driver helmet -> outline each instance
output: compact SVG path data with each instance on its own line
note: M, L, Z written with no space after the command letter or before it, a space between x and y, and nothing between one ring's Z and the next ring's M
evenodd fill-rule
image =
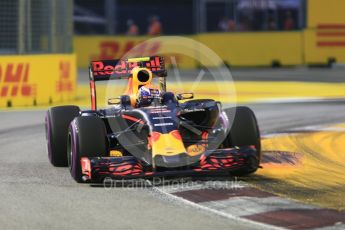
M155 99L160 98L161 94L160 90L154 87L145 86L141 86L138 92L137 107L140 107L147 106L151 105L154 100Z

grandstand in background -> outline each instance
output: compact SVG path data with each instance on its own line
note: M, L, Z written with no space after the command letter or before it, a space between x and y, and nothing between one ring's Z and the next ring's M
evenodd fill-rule
M69 0L0 0L0 54L20 54L65 53L72 53L72 45L73 27L72 23L73 2Z
M293 30L298 30L305 27L306 0L166 0L162 1L158 0L147 0L143 1L127 0L74 0L74 28L75 34L98 34L100 35L125 34L127 29L127 21L132 20L139 26L139 34L143 35L147 33L148 22L150 17L155 16L159 17L166 35L179 34L191 34L203 32L210 32L229 31L221 25L226 20L233 24L230 28L230 31L242 31ZM289 19L291 26L286 26Z

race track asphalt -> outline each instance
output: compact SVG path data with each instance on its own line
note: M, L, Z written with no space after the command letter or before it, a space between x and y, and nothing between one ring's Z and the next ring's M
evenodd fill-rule
M151 188L131 188L115 187L107 190L101 186L92 186L85 184L78 184L71 179L67 168L55 168L48 162L44 128L44 120L45 110L18 110L0 111L0 229L259 229L264 227L240 220L222 217L196 208L185 203L173 200ZM283 132L303 126L339 123L345 123L345 103L341 101L325 102L273 103L265 103L249 105L255 112L263 135ZM251 81L281 81L326 82L345 82L342 68L338 69L310 69L303 68L296 70L285 69L249 70L232 70L234 80ZM81 70L78 82L82 84L87 83L87 71ZM192 79L198 73L186 71L186 79Z
M43 120L44 122L44 111L14 111L0 112L0 223L1 229L122 229L253 229L261 227L243 221L227 219L189 206L183 203L173 201L149 188L113 188L108 190L99 185L95 187L85 184L78 184L73 181L66 168L55 168L49 164L47 154ZM307 125L314 125L344 122L345 118L345 102L312 102L308 103L261 104L249 105L256 112L262 133L267 134L285 131L289 129Z

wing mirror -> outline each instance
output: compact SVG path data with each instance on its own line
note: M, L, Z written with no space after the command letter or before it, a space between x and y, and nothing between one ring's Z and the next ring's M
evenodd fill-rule
M194 93L180 93L182 94L177 94L176 98L178 99L176 100L180 100L193 99L194 97Z
M119 98L109 98L108 101L108 105L117 105L121 104L121 99Z

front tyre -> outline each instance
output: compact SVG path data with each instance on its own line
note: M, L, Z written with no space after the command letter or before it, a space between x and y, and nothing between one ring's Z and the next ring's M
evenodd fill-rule
M257 120L253 111L249 108L244 106L239 107L231 108L225 110L231 125L230 130L226 138L223 143L223 146L227 148L233 147L250 146L255 146L257 155L251 159L247 166L232 173L232 175L241 176L247 175L255 172L258 168L260 163L261 153L261 146L260 133L258 125Z
M81 162L81 157L99 157L108 156L108 143L106 135L107 134L105 126L103 121L98 117L90 117L87 116L83 117L78 117L74 119L70 125L68 135L67 156L69 169L72 177L79 183L84 182L82 173Z
M46 138L47 142L48 154L48 158L52 165L57 166L67 166L67 159L66 155L67 145L67 140L68 128L70 123L75 117L79 116L80 110L78 106L56 106L58 107L53 107L48 110L46 114L45 121Z

